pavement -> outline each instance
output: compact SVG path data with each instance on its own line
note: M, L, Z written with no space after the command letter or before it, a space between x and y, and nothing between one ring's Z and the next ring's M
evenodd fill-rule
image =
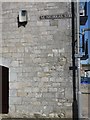
M82 99L81 100L82 112L82 116L87 118L90 118L90 84L88 85L83 84L81 87L82 96L81 97ZM90 119L89 119L89 120L90 120Z

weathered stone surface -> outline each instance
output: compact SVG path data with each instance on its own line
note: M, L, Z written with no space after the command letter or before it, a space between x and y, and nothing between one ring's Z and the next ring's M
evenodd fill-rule
M10 99L9 104L12 105L16 104L17 105L22 103L22 98L20 97L15 97L11 96Z
M59 117L57 113L52 113L48 115L50 116L48 117L53 118L58 118Z
M37 118L43 118L44 117L45 119L46 115L44 114L42 114L38 112L36 113L34 113L34 117Z
M17 90L15 89L11 89L13 90L9 90L9 96L15 96L13 97L17 96Z
M9 92L10 90L9 99L9 112L8 116L15 117L20 117L18 116L24 117L28 117L36 115L36 117L41 116L41 117L45 117L49 116L58 118L59 117L66 117L60 113L58 116L58 112L61 111L62 107L66 112L69 107L72 111L71 107L72 93L71 94L72 89L71 72L69 71L69 67L71 64L71 51L72 53L71 46L71 19L66 20L68 19L46 20L41 20L38 18L42 15L54 15L62 13L70 13L71 11L71 3L66 3L62 2L56 3L58 2L48 3L50 2L40 3L32 3L22 2L18 3L8 2L3 2L2 5L2 41L0 41L2 44L2 55L0 54L3 60L2 59L3 65L4 65L8 66L10 70L9 75ZM23 8L27 10L28 19L27 23L25 27L22 26L18 27L17 19L19 11ZM68 105L67 99L69 100L69 104ZM0 19L0 24L1 22L1 17Z

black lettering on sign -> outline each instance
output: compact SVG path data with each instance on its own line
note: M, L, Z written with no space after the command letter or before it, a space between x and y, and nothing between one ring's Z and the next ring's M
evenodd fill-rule
M73 16L70 14L60 14L58 15L50 15L40 16L40 18L41 20L46 19L62 19L67 18L71 18Z

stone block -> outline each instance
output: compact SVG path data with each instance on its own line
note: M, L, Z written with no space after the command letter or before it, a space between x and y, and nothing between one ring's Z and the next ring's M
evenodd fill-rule
M28 94L28 92L24 92L23 90L18 90L17 92L17 96L20 97L27 96Z
M19 66L18 61L12 61L11 66L16 67L18 67Z
M17 90L15 89L11 89L13 90L9 90L9 96L12 97L13 95L13 97L17 96Z
M67 99L71 99L73 94L73 93L72 89L68 88L66 88L65 91L65 96Z
M54 93L50 93L46 92L48 93L42 93L44 99L45 98L55 98L55 94Z
M50 26L57 26L58 28L58 20L51 20L50 22Z
M12 105L17 104L15 105L22 104L22 98L20 97L10 97L9 104Z
M52 88L54 87L50 88L49 87L49 92L57 92L57 88Z
M15 109L15 105L10 105L9 110L9 112L14 114L15 111L16 113Z
M10 72L10 81L12 82L17 81L17 73L14 72Z

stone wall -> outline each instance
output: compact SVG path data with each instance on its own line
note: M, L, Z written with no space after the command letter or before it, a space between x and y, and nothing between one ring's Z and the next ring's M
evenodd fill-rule
M71 3L60 3L62 2L56 3L48 3L50 2L44 3L46 2L40 3L30 3L24 2L20 3L6 2L2 4L2 64L9 67L9 111L8 116L15 117L21 117L25 116L29 117L37 114L38 113L48 117L53 116L53 114L57 114L59 116L63 115L65 117L71 117L72 105L72 76L70 71L69 70L69 66L71 66L72 52L72 48L71 44L72 39L71 24L71 18L69 19L46 20L41 20L39 19L40 15L51 15L63 13L70 13L71 11ZM17 20L18 14L21 9L23 9L27 10L28 20L28 24L24 27L22 26L18 28L18 25Z

